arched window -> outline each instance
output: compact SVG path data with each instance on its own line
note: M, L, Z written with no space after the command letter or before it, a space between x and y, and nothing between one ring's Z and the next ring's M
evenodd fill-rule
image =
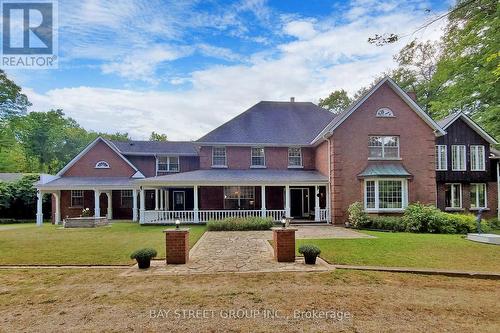
M387 108L382 108L376 111L376 117L395 117L393 111L391 109Z
M106 169L110 168L109 164L107 163L109 162L107 162L103 160L104 161L100 161L96 163L95 168L98 169Z

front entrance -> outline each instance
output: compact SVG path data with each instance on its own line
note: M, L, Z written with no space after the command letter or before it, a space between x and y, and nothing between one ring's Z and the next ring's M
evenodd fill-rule
M310 218L309 192L309 188L290 188L290 211L291 217L298 219L303 218Z
M185 209L185 192L183 191L173 191L173 210L176 211L184 211Z

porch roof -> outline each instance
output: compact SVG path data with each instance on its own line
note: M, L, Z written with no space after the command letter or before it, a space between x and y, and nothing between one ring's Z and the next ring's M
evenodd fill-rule
M39 182L36 187L41 190L61 190L84 189L92 189L94 188L111 190L114 189L131 189L137 187L130 177L61 177L43 184Z
M412 175L400 164L371 164L366 167L358 176L359 177L367 178L368 177L411 177Z
M147 178L135 181L136 184L145 185L241 185L264 185L268 184L281 185L305 185L324 184L328 183L328 177L316 171L298 170L277 170L261 169L239 170L217 169L210 169L208 170L198 170L187 172Z

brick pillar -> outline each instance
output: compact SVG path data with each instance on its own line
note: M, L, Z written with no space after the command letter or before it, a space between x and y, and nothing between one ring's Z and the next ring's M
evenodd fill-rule
M273 232L273 236L274 256L275 260L279 262L295 262L295 232L298 229L288 228L272 228Z
M167 229L163 231L166 235L166 264L186 264L189 259L189 228L183 228L181 229Z

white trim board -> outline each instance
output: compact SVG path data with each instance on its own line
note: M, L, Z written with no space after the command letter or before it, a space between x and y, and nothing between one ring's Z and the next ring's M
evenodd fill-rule
M435 130L437 136L445 135L446 133L425 111L421 109L415 101L405 92L389 77L386 77L381 80L373 87L360 99L348 109L348 111L340 115L341 119L337 121L337 117L332 120L316 137L311 143L313 145L317 143L321 138L328 134L333 134L334 130L338 127L356 110L375 92L385 83L387 82L392 89L402 98L404 102L424 120L429 126Z
M446 125L442 127L445 130L458 119L461 118L478 134L491 144L498 144L500 143L496 140L485 131L468 116L465 113L461 112L457 112L452 118Z
M83 150L74 158L62 169L55 175L59 177L64 176L64 173L86 154L91 149L100 141L102 141L120 157L130 166L131 166L135 173L132 177L137 178L142 178L139 176L145 177L140 172L129 160L124 157L116 147L103 138L99 136L93 141Z

